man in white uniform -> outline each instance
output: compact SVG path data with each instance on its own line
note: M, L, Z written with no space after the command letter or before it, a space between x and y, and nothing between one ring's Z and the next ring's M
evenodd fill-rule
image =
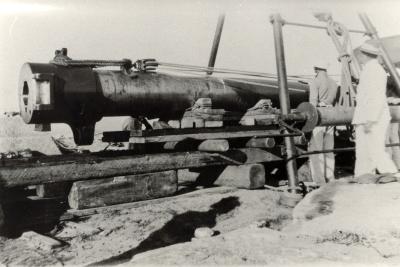
M316 76L310 84L310 93L309 102L317 107L328 107L334 105L337 97L338 90L338 86L335 81L330 78L327 73L327 66L324 64L318 64L313 67L316 74ZM318 154L310 155L310 167L312 179L314 182L320 185L325 183L334 179L335 162L334 153L324 153ZM308 147L309 151L322 150L329 150L334 148L334 127L316 127L313 131L311 139Z
M378 61L378 57L379 51L372 45L365 43L360 47L361 55L359 58L360 63L363 67L361 74L356 96L357 106L356 106L352 123L355 127L356 139L356 158L354 176L356 177L364 174L387 173L396 173L397 169L389 154L385 150L385 145L386 135L391 118L386 96L387 76L385 71Z

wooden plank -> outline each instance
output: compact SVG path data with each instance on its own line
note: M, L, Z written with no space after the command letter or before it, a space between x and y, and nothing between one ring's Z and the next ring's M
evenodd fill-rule
M176 171L171 171L123 176L112 178L100 179L88 181L79 181L74 183L72 187L68 198L68 202L71 208L76 209L84 209L138 201L169 196L177 192L178 184Z
M102 207L79 210L71 209L65 212L60 218L61 221L69 220L78 218L91 216L96 214L103 213L113 212L121 210L137 208L145 206L149 206L156 205L162 203L167 203L170 201L174 201L179 198L180 199L187 199L187 201L193 201L193 198L196 198L200 196L211 195L217 195L229 193L237 191L237 188L225 187L213 187L194 191L180 195L169 196L164 198L153 199L142 201L118 204L111 206L106 206Z
M130 154L122 156L116 156L121 154L115 152L103 153L95 153L87 155L74 155L52 156L45 157L26 160L3 160L0 169L0 183L5 187L25 186L56 182L86 180L119 176L124 175L137 174L180 169L224 165L234 165L276 161L282 160L278 151L274 154L262 149L252 148L231 150L221 153L212 153L195 151L191 152L162 153L156 154L134 155Z
M196 134L213 133L229 133L249 131L270 131L271 135L280 134L281 130L280 126L276 125L265 125L243 126L229 126L221 127L195 128L191 127L187 128L170 128L158 129L135 131L121 131L103 132L103 142L113 142L117 135L120 142L128 141L129 137L155 137L159 136L182 135Z
M299 134L289 134L291 133L283 134L277 130L250 130L246 131L224 132L193 133L187 134L170 135L148 136L131 136L129 140L130 143L145 143L168 142L174 142L181 141L187 139L203 140L212 139L223 139L236 138L255 137L253 136L262 137L272 137L299 136ZM214 129L212 128L204 128L207 129Z

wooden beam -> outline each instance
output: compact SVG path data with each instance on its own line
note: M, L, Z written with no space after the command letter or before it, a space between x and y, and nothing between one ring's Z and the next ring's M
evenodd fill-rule
M130 143L147 143L168 142L172 142L181 141L187 139L203 140L212 139L220 139L239 138L252 137L256 136L261 137L278 137L293 136L297 136L300 134L293 134L289 133L283 134L278 130L265 130L267 129L254 130L248 129L250 130L236 131L229 132L219 131L212 132L194 133L190 133L172 134L160 135L136 136L132 136L128 139ZM205 129L220 129L218 128L202 128ZM170 131L175 130L174 128Z
M272 137L297 136L301 134L288 134L282 135L280 126L272 125L237 126L231 126L212 128L214 127L204 128L182 128L177 129L175 128L132 131L123 131L103 132L102 142L127 142L130 138L132 142L142 143L146 141L149 142L158 142L179 141L187 138L191 138L199 140L212 139L234 138L241 137L251 137L255 136L262 137Z
M72 187L68 198L68 202L71 208L76 209L84 209L111 205L132 202L157 198L173 195L178 189L177 172L173 170L171 171L123 176L111 178L75 182Z
M20 160L21 159L6 160L2 161L0 168L0 184L6 187L24 186L51 183L105 178L125 175L147 173L171 170L223 165L236 165L276 161L282 161L280 155L272 153L262 149L252 148L231 150L222 153L192 152L160 153L160 154L129 155L117 156L122 152L92 153L92 154L52 156Z

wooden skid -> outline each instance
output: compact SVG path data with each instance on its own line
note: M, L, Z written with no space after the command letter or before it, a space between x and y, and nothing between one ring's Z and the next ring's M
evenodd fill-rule
M230 150L226 152L214 153L196 151L192 152L161 153L155 154L133 155L121 155L117 152L113 153L95 153L83 155L48 156L39 158L25 159L4 160L0 169L0 183L5 187L9 187L35 185L60 182L85 180L112 177L124 175L147 173L180 169L227 165L236 165L277 161L281 161L280 152L272 153L263 149L253 148L240 149Z
M169 196L175 193L178 188L178 183L176 171L175 170L162 172L134 175L122 176L111 178L75 182L72 187L68 198L68 202L71 208L78 209L82 209L98 207L144 200Z
M104 132L103 135L102 141L107 142L118 142L143 143L170 142L181 141L187 139L203 140L210 139L222 139L254 137L254 136L261 137L273 137L298 136L301 134L293 133L283 134L281 129L279 127L271 125L259 125L257 126L235 126L216 128L191 128L177 129L173 128L169 129L134 131L130 132L126 131Z

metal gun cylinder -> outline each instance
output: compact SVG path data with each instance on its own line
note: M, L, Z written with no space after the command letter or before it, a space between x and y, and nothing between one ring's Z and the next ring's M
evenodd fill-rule
M256 103L260 98L269 98L278 106L278 89L276 80L257 80L221 78L207 76L203 77L197 76L192 77L150 72L127 73L121 70L112 70L96 69L86 66L63 66L54 64L26 63L21 69L19 85L19 100L21 115L25 122L34 124L65 123L71 125L77 145L89 144L93 141L94 125L104 116L130 116L134 117L143 116L149 118L159 118L163 120L178 119L182 117L186 109L190 108L198 98L212 98L213 108L221 108L231 111L245 111ZM294 103L304 102L308 96L308 85L293 81L290 85Z

